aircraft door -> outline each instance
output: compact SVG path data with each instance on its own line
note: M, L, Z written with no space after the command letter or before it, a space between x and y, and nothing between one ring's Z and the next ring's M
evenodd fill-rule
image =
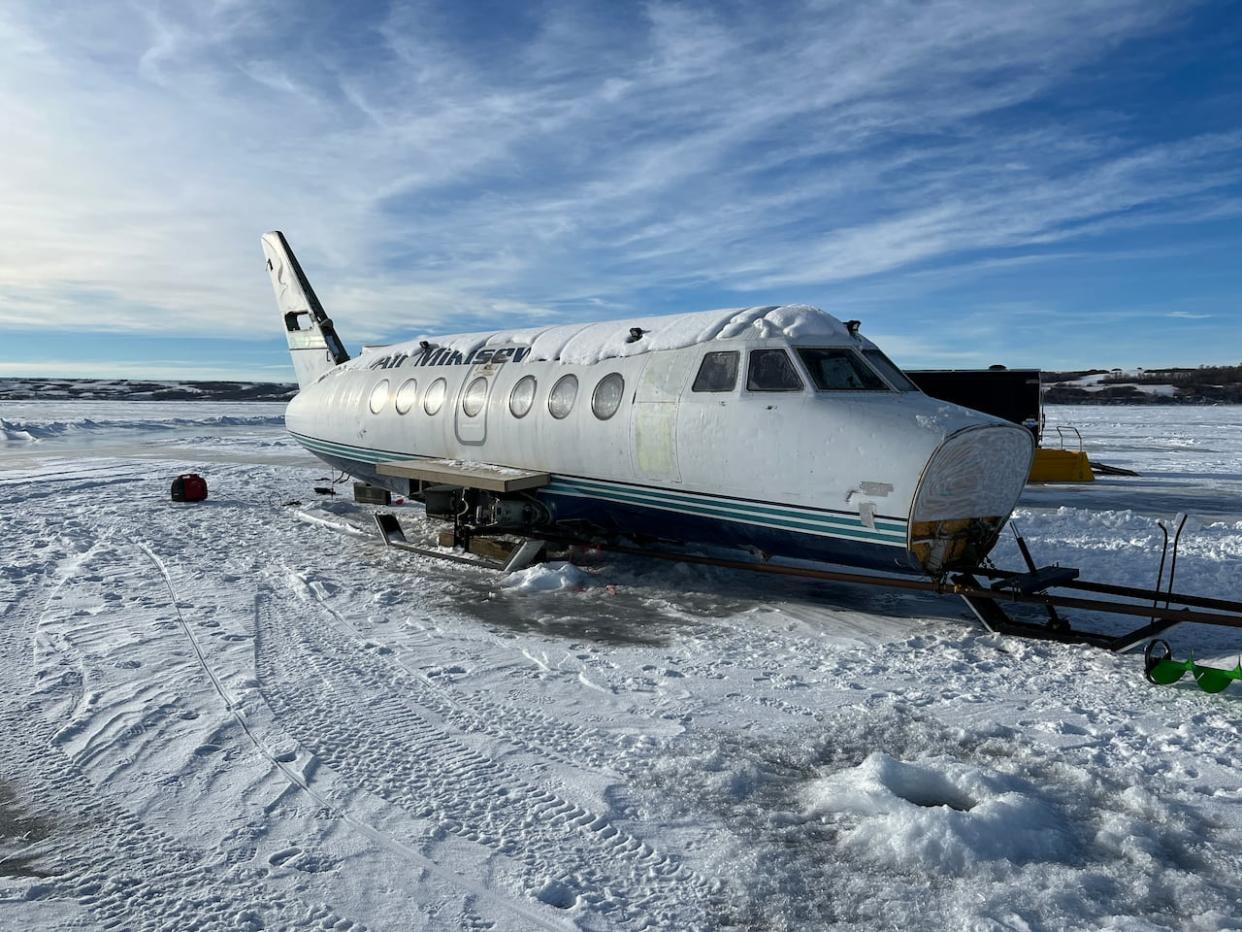
M650 353L636 387L631 419L631 457L633 469L639 478L654 482L681 483L677 451L677 415L679 398L689 370L688 354L684 352Z
M454 422L457 439L463 444L478 445L486 441L486 424L490 398L498 367L488 363L472 366L459 391L454 410Z

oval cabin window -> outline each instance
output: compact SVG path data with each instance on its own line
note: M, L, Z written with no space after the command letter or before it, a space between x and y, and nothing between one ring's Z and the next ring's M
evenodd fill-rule
M429 415L435 415L439 411L443 404L446 393L446 380L442 377L436 379L428 389L424 398L424 410Z
M622 401L624 392L624 380L620 373L613 373L607 375L597 384L592 397L592 411L599 420L609 420L617 411Z
M462 412L469 417L476 417L482 409L486 400L488 389L487 379L483 377L477 377L469 386L462 400Z
M575 375L570 374L561 377L555 384L548 398L548 410L555 419L564 419L571 411L576 398L578 387L578 381Z
M417 391L417 381L411 378L402 383L396 394L395 406L398 413L404 415L408 413L414 405Z
M387 403L389 398L389 384L388 380L381 380L372 390L369 400L369 408L372 414L378 414L384 407Z
M532 408L537 384L534 376L528 375L523 377L516 383L511 391L509 401L509 409L514 418L523 418Z

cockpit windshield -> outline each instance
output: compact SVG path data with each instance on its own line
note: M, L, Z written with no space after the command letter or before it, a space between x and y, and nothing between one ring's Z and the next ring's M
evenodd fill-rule
M875 369L879 371L897 390L905 392L910 391L919 391L918 387L893 363L879 349L863 349L863 354Z
M850 349L840 348L798 348L797 352L806 366L818 390L829 391L888 390L888 385Z

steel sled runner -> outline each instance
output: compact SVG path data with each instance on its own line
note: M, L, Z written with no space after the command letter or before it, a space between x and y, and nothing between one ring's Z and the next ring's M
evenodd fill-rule
M604 549L666 560L834 582L960 597L987 630L999 634L1090 645L1113 651L1127 651L1181 623L1191 622L1242 629L1242 602L1081 580L1077 569L1056 566L1034 568L1023 573L982 566L941 579L921 579L780 564L722 559L692 554L666 552L597 543ZM1148 619L1147 623L1118 635L1075 628L1056 611L1063 608ZM1013 618L1006 610L1006 605L1022 604L1043 607L1047 621L1030 621ZM1052 591L1067 590L1109 598L1091 598Z
M540 559L546 543L577 544L611 552L661 560L871 587L895 589L961 598L988 632L1068 643L1080 643L1115 651L1127 651L1183 622L1242 628L1242 603L1175 592L1080 580L1078 569L1058 566L1036 567L1023 541L1019 545L1029 568L1024 573L989 567L977 567L936 580L752 560L737 560L694 553L635 546L606 539L545 533L525 539L505 561L481 560L416 546L406 540L394 515L376 514L376 524L386 546L422 555L499 571L514 571ZM1075 628L1057 609L1069 609L1146 619L1144 624L1119 634ZM1006 609L1013 604L1041 607L1046 618L1033 621L1012 617Z

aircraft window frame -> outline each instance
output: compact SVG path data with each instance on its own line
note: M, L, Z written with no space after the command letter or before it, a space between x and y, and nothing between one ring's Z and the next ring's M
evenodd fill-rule
M447 380L443 377L438 377L431 384L424 395L423 404L423 410L429 416L435 416L443 407L447 394Z
M486 404L488 392L488 379L484 376L478 376L470 382L462 396L461 407L462 413L471 418L476 417L482 412ZM483 387L482 397L477 399L477 407L470 411L470 403L475 389L481 382Z
M524 418L532 410L538 387L538 380L533 374L526 374L519 379L509 391L508 408L511 415L516 419ZM515 404L518 391L526 382L531 385L529 397L520 413Z
M417 403L418 382L416 378L407 378L398 387L394 395L394 407L397 413L403 416L413 410ZM402 401L408 394L408 401L403 406Z
M817 392L859 392L890 391L894 390L868 362L856 351L852 347L838 346L817 347L811 346L798 346L796 351L802 363L806 369ZM806 357L808 353L824 353L846 359L851 365L856 376L863 375L875 381L873 386L862 385L843 387L832 386L821 381L822 371Z
M612 418L616 414L624 400L625 382L623 375L619 372L614 371L607 374L598 381L592 393L591 406L592 412L598 420L606 421ZM608 408L601 404L601 390L607 385L619 385L614 402Z
M739 350L710 351L703 356L691 388L692 393L726 393L734 391L737 387L741 354ZM732 373L727 387L709 387L705 377L705 370L710 359L730 356L732 364Z
M874 347L861 349L861 354L865 361L898 392L917 392L921 391L909 376L880 350Z
M746 388L748 392L761 393L775 393L798 392L805 390L806 384L785 347L766 347L750 350L748 357ZM788 384L784 387L769 388L765 387L757 387L755 378L756 358L765 355L779 354L783 356L788 373L792 375L797 384L796 386Z
M368 408L372 414L377 415L381 413L388 403L391 396L390 389L390 383L388 379L382 379L373 386L368 396Z
M557 379L548 395L547 408L550 415L557 420L564 420L572 411L576 402L579 386L578 378L574 373L568 373ZM572 391L561 413L557 413L558 397L562 386L572 386Z

